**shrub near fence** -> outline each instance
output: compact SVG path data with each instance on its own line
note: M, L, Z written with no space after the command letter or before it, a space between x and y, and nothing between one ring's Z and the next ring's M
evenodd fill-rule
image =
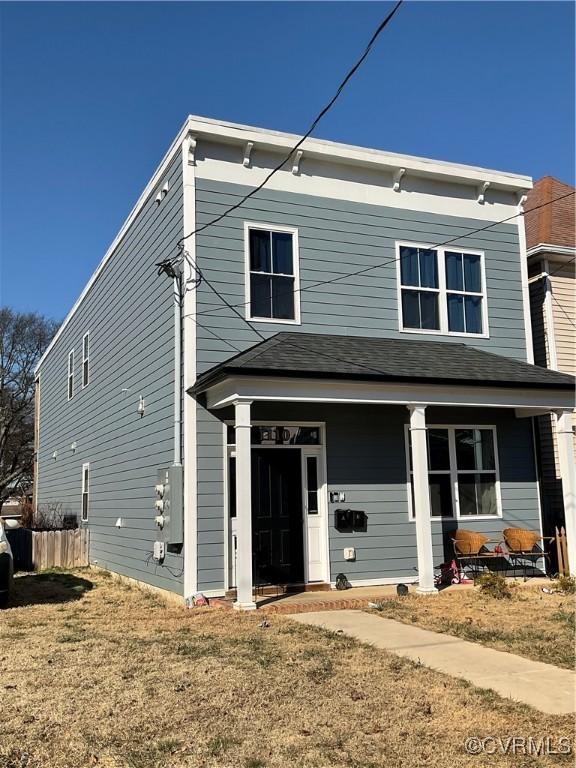
M89 531L85 529L34 531L22 528L7 531L8 538L12 547L16 568L20 570L39 570L55 567L71 568L89 565Z

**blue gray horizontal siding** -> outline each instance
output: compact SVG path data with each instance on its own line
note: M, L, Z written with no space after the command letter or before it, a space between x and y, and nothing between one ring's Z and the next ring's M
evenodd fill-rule
M174 351L172 281L156 275L155 262L175 253L175 244L183 230L181 157L178 153L41 367L38 503L42 508L55 503L81 518L81 464L90 462L90 561L122 574L181 594L183 557L170 553L162 567L150 560L157 529L153 523L156 470L173 462L173 429ZM82 390L82 336L90 331L90 384ZM67 401L67 360L70 349L75 348L75 396ZM159 207L153 200L158 190L169 179L170 191ZM145 416L136 413L140 394L145 398ZM122 516L125 528L115 528L117 518ZM74 441L78 445L74 454L69 447Z
M260 333L268 335L287 329L306 332L415 338L431 338L417 334L402 334L398 329L397 274L395 259L395 241L442 243L486 225L486 221L328 199L277 191L263 190L221 221L197 236L197 260L206 277L230 304L245 303L244 268L244 221L295 226L299 234L302 325L260 323L255 324ZM452 245L485 251L490 339L433 335L436 340L459 341L499 354L526 359L523 307L517 226L507 222L456 242ZM258 341L259 337L204 284L198 289L198 365L200 373L234 353L230 344L242 350ZM196 190L197 223L200 227L240 200L249 188L237 185L198 179ZM392 262L361 275L346 277L349 273L375 266L388 260ZM338 279L330 284L306 289L319 281ZM215 338L210 329L227 340L227 344Z
M197 236L197 260L204 274L225 299L245 314L244 257L244 221L293 226L299 231L301 288L341 276L341 280L301 292L301 326L269 323L253 324L264 337L285 330L311 332L460 341L491 352L526 360L526 354L518 236L516 224L501 224L453 244L485 251L490 339L401 334L398 329L397 277L395 261L352 278L345 275L395 258L395 241L442 243L487 225L486 221L314 197L264 189L225 219ZM367 534L355 534L365 552L354 564L345 567L355 578L414 575L416 560L412 526L407 522L402 425L405 417L401 409L388 412L383 409L373 414L381 428L371 437L372 413L362 428L341 409L330 413L340 436L328 442L329 481L334 489L349 490L347 504L366 503L373 519ZM223 552L214 554L213 545L223 540L223 498L222 493L223 449L219 418L198 406L198 469L199 581L201 588L222 588ZM258 342L260 336L223 304L206 283L198 288L197 366L200 373ZM196 214L199 227L241 199L250 189L239 185L196 179ZM501 491L512 518L523 492L530 496L519 513L530 524L534 519L536 486L531 480L528 487ZM374 466L372 482L345 482L363 454L365 468L384 450L389 481L383 483ZM331 557L333 574L344 567L341 554L344 545L336 531L331 532ZM382 539L390 535L399 556L382 555ZM442 535L436 531L434 540L435 554L439 557ZM276 414L286 420L287 407ZM318 408L310 418L320 419ZM487 529L486 523L477 522L478 528Z
M285 421L322 421L326 423L327 479L328 491L345 491L345 504L330 504L328 521L331 579L341 571L354 581L387 578L399 580L417 576L417 555L414 523L409 520L405 444L405 426L408 422L408 410L399 406L350 406L342 405L257 403L253 405L253 419L279 424ZM427 414L428 423L459 424L494 424L497 428L503 519L461 521L462 527L481 531L495 539L502 539L502 529L508 526L519 526L540 530L538 495L530 419L515 419L513 411L480 409L429 408ZM199 576L201 588L222 589L224 574L224 519L222 422L204 410L198 439L201 446L209 446L204 455L210 464L205 481L203 472L199 476L200 538ZM363 510L368 516L367 532L341 533L334 527L334 512L340 506ZM449 533L457 527L456 521L432 521L434 561L437 566L452 554ZM356 561L344 561L343 549L351 546L356 547ZM219 413L223 419L233 417L231 410Z

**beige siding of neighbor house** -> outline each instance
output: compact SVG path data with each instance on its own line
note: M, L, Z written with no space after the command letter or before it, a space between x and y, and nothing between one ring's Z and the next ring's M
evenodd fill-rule
M576 283L574 262L567 264L553 261L554 255L543 253L539 259L529 264L530 293L530 304L533 334L534 362L539 365L576 375ZM544 502L548 510L547 519L561 522L563 513L563 504L560 469L556 435L556 419L554 415L538 417L539 451ZM549 299L546 307L546 280L536 278L544 272L549 273ZM545 532L550 536L554 529L550 529ZM576 415L573 415L573 422L576 427ZM575 453L576 457L576 438L575 434Z
M576 375L576 266L574 262L567 264L561 264L550 261L550 277L552 294L554 298L552 302L552 309L557 363L557 367L560 371ZM572 414L573 424L576 428L576 414ZM576 457L576 433L575 435L574 448Z
M575 328L576 324L576 291L575 268L574 262L563 265L550 261L551 286L553 298L552 307L558 369L576 376L576 346L575 342L576 334Z
M552 303L554 330L556 346L557 364L559 370L576 375L576 290L575 265L573 261L571 264L559 265L551 263L550 270L553 295L555 299ZM572 417L574 438L574 452L576 458L576 414L573 413Z
M525 219L527 246L530 257L528 262L530 302L533 336L534 362L538 365L576 375L576 265L573 259L576 240L576 198L573 187L547 175L536 182L528 195ZM554 535L554 526L564 523L564 509L556 437L556 416L548 415L537 418L544 526L548 535ZM550 276L547 280L542 276L545 272Z

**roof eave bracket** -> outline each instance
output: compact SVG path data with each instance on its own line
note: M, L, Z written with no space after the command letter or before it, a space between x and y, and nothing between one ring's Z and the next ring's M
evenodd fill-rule
M477 201L480 205L485 203L485 196L487 191L490 186L491 182L486 181L477 187Z
M406 168L398 168L393 175L393 191L397 192L401 192L401 186L402 180L406 173Z
M298 150L295 155L292 167L292 175L300 175L300 167L301 161L303 157L303 150Z

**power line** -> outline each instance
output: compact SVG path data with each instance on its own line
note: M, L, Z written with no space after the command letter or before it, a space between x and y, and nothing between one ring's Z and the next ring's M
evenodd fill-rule
M552 272L547 273L543 273L534 280L535 283L544 278L548 279L553 276L557 274L561 271L568 265L576 261L576 255L567 261L562 263L557 269ZM556 297L553 290L550 290L550 294L553 300L564 315L568 321L570 325L576 329L576 324L572 320Z
M575 324L567 313L562 305L555 296L553 291L551 291L552 300L555 302L558 307L562 312L568 321L571 326L576 329L576 324Z
M233 311L247 327L263 341L267 341L270 337L265 336L253 326L251 322L243 315L238 311L236 305L231 305L211 282L207 280L195 263L188 252L184 250L184 254L191 266L202 281L206 283L225 306ZM237 351L242 353L242 351L226 340L198 321L196 316L195 321L198 327L207 331L221 341L227 344ZM332 353L324 353L316 349L315 354L343 364L349 364L350 360L340 358ZM372 373L380 374L385 373L381 369L366 365L355 360L355 365ZM306 348L299 345L292 340L286 342L287 345L300 351L309 352ZM574 324L563 308L552 293L552 297L571 324L576 328ZM536 207L542 207L563 198L558 198ZM576 260L576 256L568 262L569 263ZM550 275L556 274L557 270ZM561 270L565 264L560 267Z
M568 265L576 261L576 256L574 256L567 261L562 263L557 269L552 272L546 274L548 278L557 274Z
M432 250L439 248L454 242L462 240L484 231L522 216L576 194L575 190L571 192L535 206L526 211L522 211L504 219L473 230L462 235L456 236L450 239L428 247ZM338 281L361 275L388 265L393 263L399 260L396 255L392 258L359 270L341 275L325 280L319 281L303 287L296 288L290 291L280 292L277 296L300 293L325 285L331 284ZM227 306L232 309L244 307L248 306L250 302L244 302L232 305L227 303ZM198 313L198 315L209 315L221 311L218 309L209 309ZM197 273L205 280L200 268L196 266Z
M223 338L209 327L201 324L196 320L196 325L209 333L218 340L225 344L229 346L237 352L240 353L244 351L237 347L228 340Z
M266 337L253 326L250 321L246 318L232 306L231 306L217 289L203 276L203 281L207 284L220 300L229 308L233 310L247 327L260 338L261 342L267 341L270 337ZM196 326L208 331L219 340L227 344L240 353L246 350L240 350L229 342L210 330L207 326L203 325L195 318ZM315 350L315 354L343 364L349 364L350 361L336 356L331 353L325 353ZM385 373L381 369L370 367L355 360L355 365L372 373L381 374ZM290 340L287 345L300 351L308 352L307 349ZM191 258L186 250L184 254ZM200 271L196 268L197 272Z
M184 251L185 257L200 280L205 282L225 306L233 311L248 328L259 337L261 341L265 341L270 337L266 337L252 325L252 324L238 309L236 305L230 304L212 283L207 280L188 252ZM513 216L499 222L492 223L486 227L479 228L462 237L469 236L479 231L482 231L488 228L525 214L527 212L519 212ZM195 321L199 327L212 333L215 337L239 351L236 347L226 340L214 333L208 328L200 323L196 316ZM348 364L349 361L330 354L329 355L316 350L316 354L329 358L334 361ZM529 212L549 205L574 193L574 191L568 194L531 208ZM370 372L380 374L384 372L379 369L356 362L358 366L365 369ZM576 327L563 308L552 294L553 298L567 318L571 325ZM295 349L302 351L308 351L291 340L287 343ZM437 248L449 243L463 238L459 236L433 247ZM395 258L384 263L389 263L397 260L396 256ZM575 256L568 264L576 260ZM204 312L199 314L209 314L208 312ZM332 280L323 282L334 282ZM557 270L552 274L556 274ZM237 306L244 306L245 304Z
M277 166L273 168L260 185L256 187L247 194L238 202L210 221L194 230L180 239L177 244L180 249L187 239L213 225L241 206L263 188L276 173L289 161L292 156L313 132L321 120L332 107L349 81L359 69L370 52L377 39L392 19L402 4L403 0L399 0L391 11L379 25L370 39L363 53L354 65L348 72L338 87L334 95L313 121L304 135L292 148L286 156Z

